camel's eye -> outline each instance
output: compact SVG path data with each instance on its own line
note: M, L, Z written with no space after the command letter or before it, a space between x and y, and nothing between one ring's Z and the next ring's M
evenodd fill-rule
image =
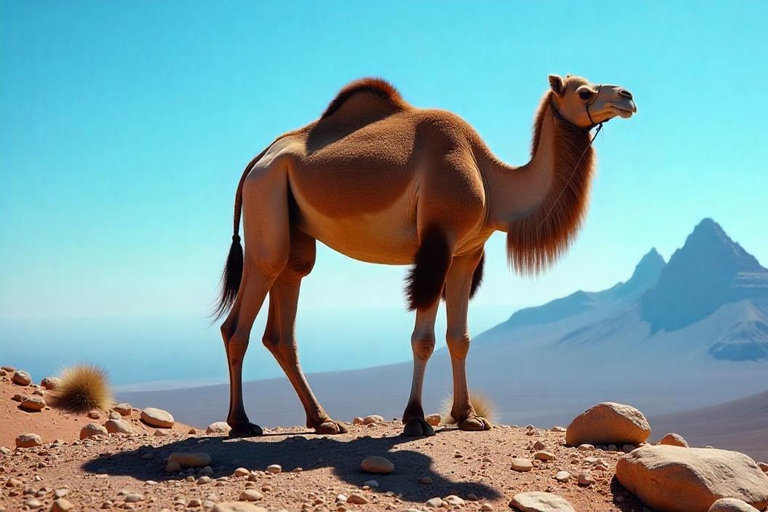
M578 94L581 99L585 101L589 100L593 97L595 93L587 89L584 89L580 91L579 90Z

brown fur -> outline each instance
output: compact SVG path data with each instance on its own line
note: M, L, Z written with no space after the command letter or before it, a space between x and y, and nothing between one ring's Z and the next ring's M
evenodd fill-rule
M439 299L452 258L451 251L444 233L435 225L431 225L425 229L421 239L421 244L415 257L414 264L407 278L407 297L410 310L423 309L430 306Z
M520 274L535 274L547 269L569 247L582 224L585 216L589 199L589 192L594 165L594 151L589 145L589 132L566 121L556 120L554 137L555 173L553 187L542 204L534 211L512 223L509 228L507 236L508 255L513 268ZM543 99L536 116L532 149L532 155L538 150L544 117L550 107L550 92Z
M395 87L383 79L373 77L369 77L354 81L344 87L330 103L320 118L327 118L333 114L348 100L353 96L359 93L371 93L387 101L393 106L397 108L408 108L408 104L402 97Z

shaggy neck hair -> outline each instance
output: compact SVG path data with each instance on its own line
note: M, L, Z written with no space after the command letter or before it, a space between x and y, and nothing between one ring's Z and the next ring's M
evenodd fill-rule
M538 207L523 217L515 220L509 225L507 237L508 258L515 271L521 274L534 275L548 268L571 244L582 224L586 213L595 161L593 148L589 146L590 132L558 118L552 113L553 93L549 92L543 99L536 114L532 145L532 157L539 151L551 151L554 165L552 185L544 200ZM542 140L542 129L547 116L553 117L553 131L551 140Z

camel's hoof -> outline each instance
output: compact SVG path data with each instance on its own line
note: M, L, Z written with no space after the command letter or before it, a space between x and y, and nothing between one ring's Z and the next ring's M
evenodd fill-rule
M329 419L318 425L314 427L316 434L330 435L343 434L348 432L348 427L343 423L334 421Z
M419 418L412 418L414 419L407 420L404 427L403 434L410 437L435 436L435 432L432 426L423 419Z
M259 426L255 424L248 422L238 424L231 428L229 435L231 437L236 437L238 438L259 436L263 435L263 429Z
M486 419L482 417L478 416L473 416L465 419L459 423L459 429L466 431L479 431L490 430L492 427L491 423Z

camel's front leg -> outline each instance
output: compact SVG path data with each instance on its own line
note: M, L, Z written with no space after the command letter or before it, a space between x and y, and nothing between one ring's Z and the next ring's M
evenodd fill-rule
M422 405L422 393L423 383L427 362L434 349L435 343L434 327L436 314L438 309L439 301L435 301L431 307L424 309L417 310L415 326L411 340L414 363L412 385L409 401L403 414L404 432L405 436L429 436L434 435L434 429L426 422Z
M482 251L472 255L454 258L448 273L446 284L447 329L446 338L448 347L451 357L454 388L451 414L461 430L487 430L491 428L490 422L485 418L478 416L472 405L469 394L466 376L465 363L470 344L467 322L468 305L469 301L473 275L482 255Z

